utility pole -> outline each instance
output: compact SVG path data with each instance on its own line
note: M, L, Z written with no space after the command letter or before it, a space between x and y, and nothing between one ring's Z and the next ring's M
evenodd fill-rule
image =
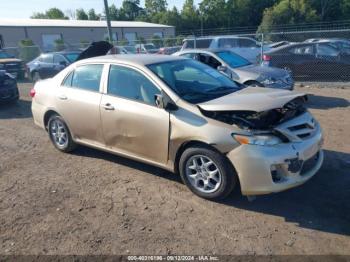
M110 43L113 44L113 40L112 33L111 24L109 12L108 1L106 0L104 0L105 12L106 16L107 26L109 38Z

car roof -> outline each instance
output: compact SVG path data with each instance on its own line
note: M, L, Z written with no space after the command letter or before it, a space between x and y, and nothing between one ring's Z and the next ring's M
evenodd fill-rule
M221 35L217 36L212 36L196 37L197 38L191 37L185 38L184 41L187 40L195 40L193 39L200 40L217 39L222 38L226 38L231 39L229 38L236 39L248 39L255 40L254 38L247 36L228 35Z
M187 58L172 56L153 54L120 54L116 55L109 55L90 58L81 60L80 62L84 63L88 62L90 63L94 62L105 63L115 62L131 64L144 66L147 65L166 62L175 61L185 60Z
M214 53L222 51L226 51L234 53L231 49L227 48L205 48L199 49L195 48L197 49L185 49L179 52L180 53L198 53L203 52L210 53Z

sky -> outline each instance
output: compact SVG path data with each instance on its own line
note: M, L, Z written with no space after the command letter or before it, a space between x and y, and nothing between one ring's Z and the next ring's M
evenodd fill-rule
M56 7L60 9L65 12L66 10L73 9L84 8L86 11L93 7L100 14L103 10L103 0L0 0L0 18L28 18L35 12L43 12L48 9L52 7ZM179 9L181 9L184 2L184 0L167 0L169 9L175 6ZM108 0L109 5L114 4L118 7L121 7L122 0ZM141 6L145 5L144 4L144 0L140 0ZM201 0L195 0L195 3L198 4Z

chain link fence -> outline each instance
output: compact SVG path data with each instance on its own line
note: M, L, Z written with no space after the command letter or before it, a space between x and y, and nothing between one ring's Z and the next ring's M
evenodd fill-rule
M118 41L113 41L113 45L116 46L116 53L155 53L169 55L184 48L189 49L223 48L229 49L248 60L252 63L272 68L276 67L288 70L295 79L315 81L350 81L350 28L317 28L316 25L310 25L310 30L304 30L285 28L287 30L258 33L244 33L243 31L223 30L216 30L206 31L200 30L191 35L178 35L174 37L170 37L150 36L146 38L141 37L134 40L123 39ZM12 56L19 58L25 63L34 59L42 53L49 51L60 51L67 50L82 51L91 43L87 41L82 41L78 43L63 40L55 42L51 50L45 50L39 46L21 46L4 48L3 50Z

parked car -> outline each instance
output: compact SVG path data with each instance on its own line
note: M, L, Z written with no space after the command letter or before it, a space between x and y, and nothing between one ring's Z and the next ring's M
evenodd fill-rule
M195 49L191 50L187 50L178 52L173 55L191 58L199 61L210 66L211 67L218 70L231 78L235 81L245 85L285 89L292 90L294 86L294 82L288 71L279 68L267 67L260 65L255 65L244 58L227 49L210 49L206 50Z
M156 53L166 55L171 55L177 52L181 49L182 46L175 46L173 47L164 47L160 48L158 52Z
M16 102L19 98L19 93L17 85L17 81L13 75L8 73L4 70L0 70L0 104L5 103L12 102Z
M35 123L47 131L54 146L59 150L65 152L72 151L79 143L154 165L180 174L183 181L194 193L204 198L213 199L223 198L240 185L243 195L253 195L277 192L298 186L312 178L322 165L323 160L321 127L304 106L305 95L285 90L253 87L242 89L230 79L210 67L195 60L172 56L148 55L115 55L87 59L74 63L51 79L37 82L31 93L33 118Z
M35 82L41 79L44 79L52 77L76 60L80 53L80 51L63 51L61 52L45 53L36 58L30 62L26 64L27 72L28 77L32 79Z
M341 52L346 54L350 54L350 41L346 39L338 38L328 38L330 39L324 38L325 39L319 38L321 39L309 39L304 42L309 43L324 43L329 45L337 49Z
M192 38L184 39L182 49L180 50L191 49L197 49L195 48L204 49L215 49L222 48L229 49L239 55L245 58L253 63L258 63L257 58L261 53L261 44L255 40L251 38L247 37L231 36L217 36L213 37L206 37ZM263 46L264 50L266 51L270 49L268 46Z
M15 58L14 56L9 54L3 50L0 50L0 70L4 70L8 73L9 73L15 77L20 79L24 78L24 72L23 61L20 59Z
M137 52L136 48L133 46L115 46L115 50L117 54L136 54Z
M157 48L156 47L153 43L149 43L145 44L139 44L135 45L136 50L138 50L135 52L139 53L148 54L152 54L157 53L159 49Z
M305 43L293 44L275 49L265 53L263 57L263 65L283 68L291 72L294 77L301 77L306 78L315 77L319 79L335 79L344 78L348 79L350 76L350 55L340 51L327 43L319 42L321 43L315 42L311 43Z

